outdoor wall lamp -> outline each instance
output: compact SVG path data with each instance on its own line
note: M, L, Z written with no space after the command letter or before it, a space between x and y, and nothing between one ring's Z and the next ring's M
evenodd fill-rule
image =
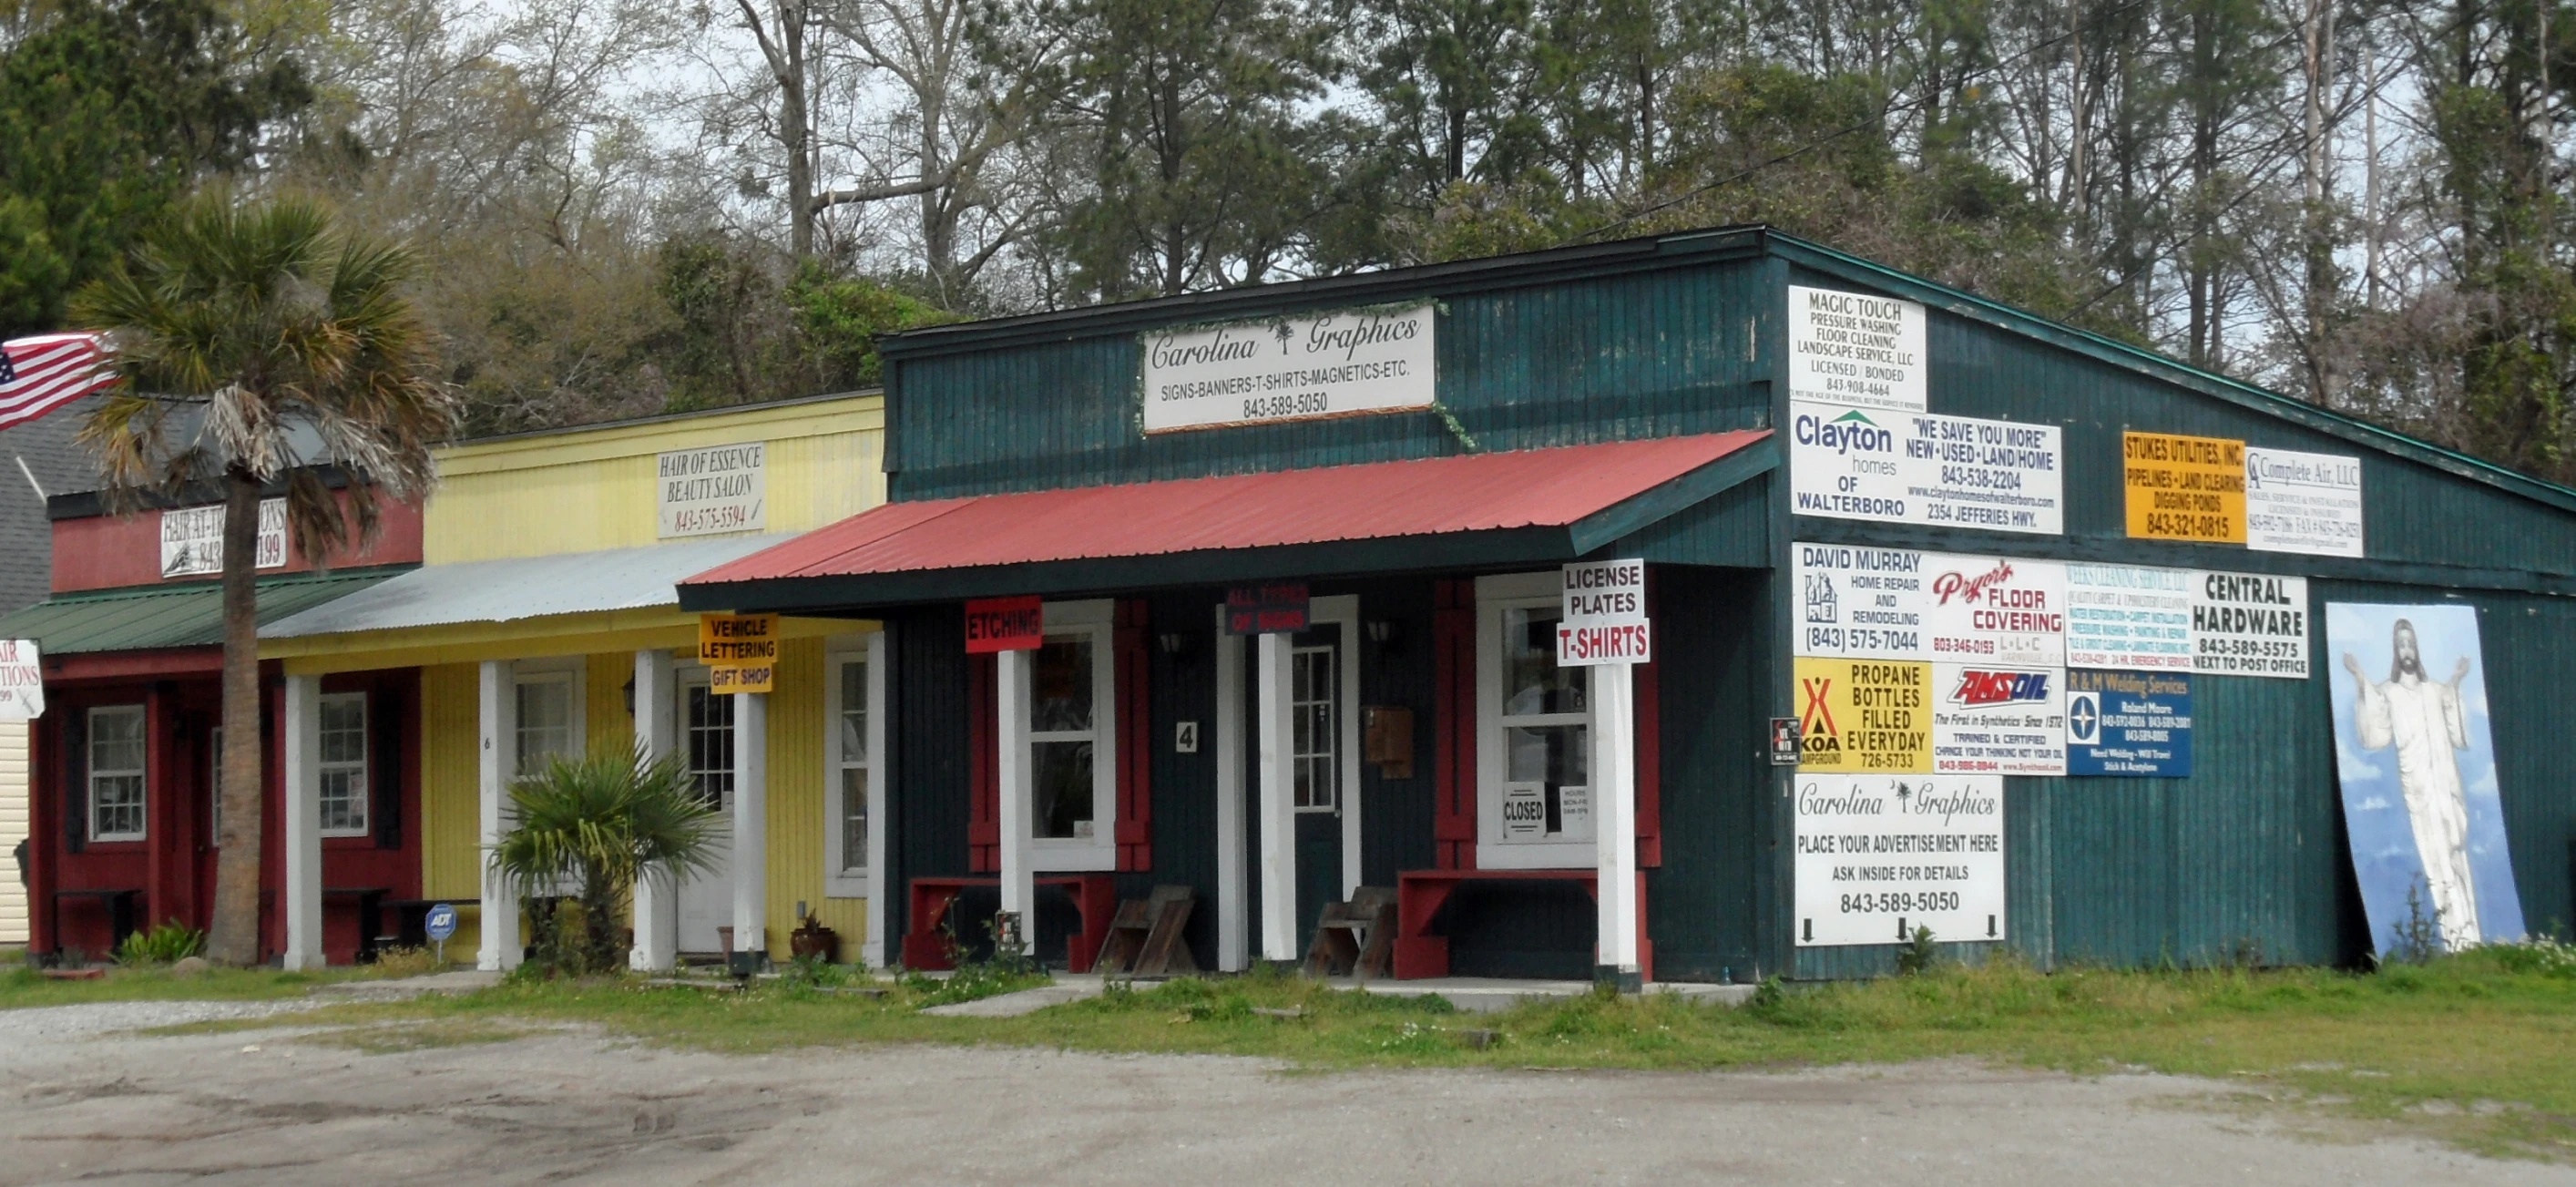
M625 710L631 716L635 713L636 683L631 675L622 686L622 691Z
M1158 635L1158 644L1161 650L1166 656L1178 659L1184 655L1188 647L1189 636L1182 632L1165 632Z
M1388 647L1397 639L1395 625L1391 620L1381 619L1366 620L1364 628L1370 641L1382 647Z

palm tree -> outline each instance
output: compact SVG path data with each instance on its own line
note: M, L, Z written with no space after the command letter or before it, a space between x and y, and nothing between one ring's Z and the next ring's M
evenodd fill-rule
M104 331L118 382L79 436L100 455L107 490L130 509L148 492L166 498L219 497L223 505L221 833L208 957L237 965L258 960L262 795L254 565L260 502L269 483L284 480L288 528L300 552L318 563L337 547L374 536L381 498L418 500L435 481L430 446L454 432L459 408L452 391L429 377L431 333L399 290L414 264L405 247L339 231L325 208L297 197L249 202L210 192L185 203L116 268L75 295L71 309L81 326ZM319 468L328 463L347 477L347 498L335 498Z
M640 746L631 754L551 760L544 769L515 781L510 790L517 824L491 852L492 869L515 888L522 902L556 895L556 916L540 922L540 945L568 972L603 972L621 964L620 911L638 881L651 875L675 882L688 875L712 872L719 814L702 799L697 781L676 758L652 759ZM568 888L580 905L583 930L577 938L563 934L560 897Z

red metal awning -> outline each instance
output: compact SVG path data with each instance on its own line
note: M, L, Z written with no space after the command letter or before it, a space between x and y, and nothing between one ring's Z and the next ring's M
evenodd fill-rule
M746 598L749 585L1210 553L1540 529L1568 529L1644 498L1658 504L1644 515L1620 516L1623 532L1701 500L1768 467L1742 464L1768 431L1750 430L1625 442L888 504L698 575L681 584L683 606L781 604L772 598Z

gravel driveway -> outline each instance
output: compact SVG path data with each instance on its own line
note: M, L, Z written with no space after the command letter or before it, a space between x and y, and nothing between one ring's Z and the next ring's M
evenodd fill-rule
M1763 1074L1378 1072L1300 1075L1255 1060L904 1046L741 1057L647 1049L581 1032L543 1032L508 1041L367 1055L287 1031L153 1038L110 1033L114 1028L280 1011L280 1003L180 1003L0 1012L0 1182L355 1183L576 1181L682 1183L1478 1183L2052 1184L2203 1183L2576 1184L2576 1170L2484 1160L2344 1123L2296 1122L2212 1103L2225 1086L2155 1075L2078 1079L1952 1063Z

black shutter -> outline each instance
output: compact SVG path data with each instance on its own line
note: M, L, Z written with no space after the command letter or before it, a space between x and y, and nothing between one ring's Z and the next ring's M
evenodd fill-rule
M64 783L64 840L67 853L79 853L84 849L88 832L87 760L86 743L86 709L73 708L61 714L63 739L61 766Z
M402 795L403 752L403 700L398 694L378 690L368 697L369 779L376 845L381 849L399 849L403 846Z

